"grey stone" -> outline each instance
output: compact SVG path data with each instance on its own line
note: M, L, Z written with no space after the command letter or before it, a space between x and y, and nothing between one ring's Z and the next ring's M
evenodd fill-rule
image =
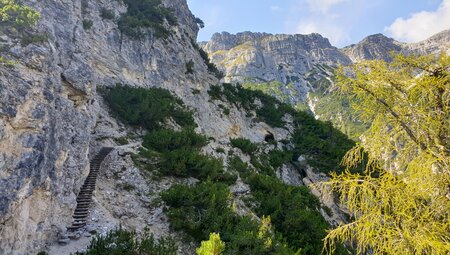
M63 239L59 239L58 242L60 245L67 245L70 241L70 239L68 238L61 238Z

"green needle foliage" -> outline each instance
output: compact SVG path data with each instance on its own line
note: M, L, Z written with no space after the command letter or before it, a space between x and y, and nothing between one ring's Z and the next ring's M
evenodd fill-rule
M124 122L132 126L139 126L151 130L159 129L162 123L170 118L172 118L176 123L182 127L195 127L196 125L192 116L192 112L184 109L185 107L182 101L173 95L167 90L159 88L151 88L147 89L143 88L134 88L118 84L117 86L105 91L104 96L105 99L115 114Z
M359 113L362 119L373 124L364 134L363 142L348 152L343 162L348 169L362 162L364 158L364 150L369 155L364 174L353 174L346 172L340 175L334 175L330 181L317 185L324 191L334 191L340 194L342 203L350 210L354 219L351 223L342 225L330 231L324 240L332 252L335 241L351 242L356 243L359 254L369 250L374 255L383 254L450 254L450 139L449 135L450 127L450 56L443 54L439 56L397 56L392 63L388 64L382 61L369 61L356 64L349 69L341 68L339 72L339 86L344 93L354 98L354 107Z
M241 149L241 151L247 154L251 155L255 153L258 148L256 144L253 143L249 140L245 138L238 138L234 139L230 139L231 145L234 147Z
M262 121L274 127L285 128L286 124L284 117L288 114L293 118L294 132L291 142L295 145L293 153L296 159L300 154L306 156L307 163L321 171L326 173L334 171L340 171L339 163L345 154L355 144L347 136L332 126L331 122L325 122L317 120L307 112L297 111L289 105L280 102L274 97L267 95L260 91L254 91L238 85L234 86L230 84L223 84L223 86L211 86L208 93L212 100L225 100L233 104L238 108L242 108L248 112L254 111L256 115L256 121ZM231 141L234 147L244 148L244 153L252 154L254 150L243 141L239 140L235 141ZM254 102L261 101L261 106ZM273 164L278 164L273 157Z
M196 253L199 255L219 255L223 252L225 248L225 244L220 238L220 234L215 233L211 233L208 241L202 241L201 243L201 247L200 247L196 249Z
M136 233L120 229L108 233L104 236L98 235L93 238L86 252L78 252L74 255L150 255L148 254L157 255L177 255L177 247L174 241L169 238L163 238L156 240L153 235L146 233L139 238Z
M161 197L168 207L167 214L170 220L170 225L173 230L182 230L191 237L194 241L199 242L208 238L211 233L220 233L222 240L226 243L224 254L231 254L250 255L259 254L263 255L276 254L291 255L295 253L284 241L280 235L272 235L273 229L269 230L267 224L259 224L250 216L241 216L236 213L234 207L229 205L233 203L233 197L227 185L220 183L214 183L210 181L204 181L194 186L178 185L173 186L168 190L162 193Z

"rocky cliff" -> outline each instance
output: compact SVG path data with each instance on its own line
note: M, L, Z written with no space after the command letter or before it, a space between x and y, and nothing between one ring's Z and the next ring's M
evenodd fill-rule
M175 26L164 25L171 33L166 39L158 38L152 30L139 40L128 37L119 30L117 19L128 10L122 1L100 0L69 1L40 0L26 2L41 13L41 18L32 32L33 37L24 40L0 29L0 55L15 63L11 65L0 64L0 254L34 254L44 249L53 254L66 254L81 247L68 246L48 248L60 238L71 223L77 195L89 171L89 159L103 146L115 147L114 152L107 158L99 180L91 221L104 230L120 226L141 230L146 226L158 236L170 233L167 220L160 207L152 207L148 195L166 189L175 182L192 183L196 180L148 180L134 164L131 155L138 150L141 140L130 137L130 144L121 146L116 140L128 134L129 128L113 118L98 91L99 87L111 87L119 83L137 87L160 87L170 90L195 112L194 117L198 127L196 131L210 137L209 143L202 152L219 157L229 157L217 152L218 147L229 149L229 138L244 137L253 142L263 142L268 133L280 140L289 140L293 127L275 128L258 120L232 103L211 100L206 90L220 82L211 74L195 43L198 30L195 18L189 10L185 0L163 0L164 5L173 9L177 22ZM257 83L273 81L288 94L291 102L304 102L307 92L321 86L321 81L326 81L331 66L351 63L351 59L318 34L306 35L277 35L244 33L236 36L223 33L215 36L217 41L204 45L215 63L227 72L226 80ZM280 175L285 181L300 184L302 176L294 169L282 168ZM310 173L307 182L323 178ZM75 236L83 242L90 241L87 236ZM187 72L187 65L193 70ZM127 190L131 185L135 190Z
M381 59L387 61L392 60L391 52L398 53L402 51L404 44L396 41L381 34L374 34L376 35L371 35L365 38L360 42L343 48L342 50L353 62L357 62L362 60Z
M302 35L275 35L260 33L245 32L234 35L224 32L214 34L210 41L201 44L212 60L225 74L225 81L243 83L244 87L259 90L275 96L282 101L289 103L300 109L312 112L317 119L330 120L343 131L355 139L364 128L350 111L347 100L338 95L333 93L334 89L332 82L333 78L333 69L340 65L347 65L358 61L378 59L388 61L392 60L392 53L436 53L446 50L450 52L449 38L450 30L446 30L424 41L410 44L398 42L381 34L370 35L358 43L339 49L331 45L327 39L318 34Z
M435 35L434 35L427 39L416 43L412 43L404 46L406 47L403 47L408 51L419 52L417 53L437 54L443 51L446 51L448 55L449 53L450 55L450 29L441 32Z
M173 9L179 25L170 28L172 34L166 39L158 39L151 33L141 40L134 40L122 34L118 28L117 17L128 10L121 1L97 0L71 1L41 0L27 3L41 13L41 18L33 34L43 35L42 40L25 44L8 33L1 34L2 55L16 63L12 66L0 65L0 250L0 254L33 254L58 238L70 224L77 194L88 172L89 159L101 145L115 145L112 138L123 135L124 128L111 119L97 91L97 86L112 86L119 83L142 87L162 87L170 90L184 100L186 105L195 110L195 117L199 126L198 131L212 137L219 143L228 140L230 136L243 136L255 141L263 141L266 129L275 134L280 133L263 123L251 125L245 114L233 109L229 116L222 116L221 109L209 101L206 91L210 84L217 84L218 80L207 72L207 68L194 44L198 28L185 0L167 0L162 3ZM194 73L186 75L186 63L192 60L194 64ZM101 10L109 10L116 18L102 18ZM85 25L86 21L92 22L90 27Z
M276 81L287 85L292 82L299 91L300 98L306 99L306 95L302 94L307 92L311 84L307 84L305 75L319 66L335 67L341 64L345 65L363 60L380 59L388 61L392 59L391 53L397 53L402 52L407 53L420 52L433 53L443 50L448 50L450 30L446 30L424 41L410 44L398 42L381 34L370 35L358 43L339 49L331 45L327 39L318 34L300 35L276 35L261 33L244 32L234 35L224 32L214 34L210 41L201 43L202 47L209 53L212 60L226 75L225 80L242 82L253 81L262 83Z
M308 83L306 75L309 72L316 66L331 66L341 64L350 64L351 60L337 48L332 46L327 39L318 34L302 35L274 35L262 33L257 33L245 32L234 35L225 32L218 34L214 34L211 41L202 44L204 49L208 52L212 61L226 74L225 81L229 82L252 83L263 83L272 82L283 94L288 96L287 100L294 104L300 101L304 101L309 90L311 90L311 84Z

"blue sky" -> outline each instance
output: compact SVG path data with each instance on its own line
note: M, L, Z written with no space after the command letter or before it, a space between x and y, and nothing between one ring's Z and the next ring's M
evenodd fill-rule
M371 34L382 33L400 41L407 42L419 41L450 27L450 0L188 0L189 7L193 13L204 21L206 26L200 31L198 41L208 40L213 33L225 31L232 33L245 31L292 34L297 33L305 34L317 32L330 39L331 43L336 46L341 47L354 43Z

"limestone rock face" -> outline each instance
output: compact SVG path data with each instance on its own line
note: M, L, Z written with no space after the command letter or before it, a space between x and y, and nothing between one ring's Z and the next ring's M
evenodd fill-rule
M259 90L272 95L284 102L292 105L298 109L310 111L317 119L331 121L343 131L350 130L350 136L354 130L364 129L348 107L348 103L342 103L340 96L334 93L335 89L333 85L333 70L339 65L347 65L365 60L371 60L378 59L388 61L392 61L392 53L438 53L442 51L450 52L450 30L446 30L421 42L408 44L396 41L381 34L370 35L358 43L339 49L331 45L327 39L318 34L300 35L275 35L264 33L243 32L234 35L226 32L214 34L210 41L201 43L202 48L208 53L212 61L225 75L224 82L238 82L247 88ZM331 109L328 105L340 106ZM327 114L320 113L326 110Z
M391 52L398 53L402 51L402 48L405 44L396 41L381 34L374 34L376 35L371 35L365 38L360 42L343 48L342 50L353 62L357 62L363 60L381 59L387 61L392 61Z
M307 101L307 94L316 89L314 83L327 76L327 70L341 64L346 65L364 60L380 59L388 61L392 60L392 53L437 53L444 50L450 52L450 30L446 30L421 42L408 44L396 41L381 34L370 35L358 43L339 49L331 45L327 39L318 34L300 35L275 35L264 33L243 32L234 35L226 32L214 34L210 41L201 43L202 48L208 53L212 61L225 75L224 81L229 82L252 83L256 86L263 84L270 84L269 88L261 89L265 91L271 91L273 95L284 101L294 104ZM312 75L318 73L325 74L316 76Z
M294 102L305 100L307 92L312 89L305 76L310 71L317 65L323 65L336 66L339 64L350 64L351 60L344 54L335 47L332 46L327 39L318 34L300 35L275 35L263 33L257 33L245 32L234 35L224 32L222 33L213 35L211 41L202 44L202 46L209 54L212 61L226 74L225 81L230 82L253 82L253 83L276 82L286 85L280 87L284 94L288 94L293 104Z
M371 35L365 38L359 43L348 46L341 49L345 54L351 58L353 62L357 62L363 60L382 59L380 60L391 61L392 59L391 52L396 53L401 53L410 54L414 53L423 54L438 54L441 52L445 52L450 53L450 29L449 29L432 36L425 40L414 43L405 43L399 42L380 34Z
M179 24L172 28L172 36L165 41L154 38L151 34L142 40L132 40L121 34L115 21L100 18L100 9L105 8L111 10L117 17L127 9L120 1L102 0L74 1L70 0L26 1L41 13L42 17L37 26L36 34L46 34L48 40L42 43L21 44L19 39L12 38L7 34L1 35L0 46L8 52L1 54L18 63L11 67L0 65L0 254L35 254L50 242L57 240L58 236L71 222L77 193L88 173L89 159L94 150L103 144L102 135L112 135L120 133L114 125L99 126L107 113L97 93L97 85L112 86L118 83L144 87L165 87L187 101L187 105L198 110L197 120L205 114L219 115L208 107L206 90L210 84L214 84L218 81L207 73L205 64L192 44L196 37L198 28L185 0L162 1L165 5L173 8ZM185 63L192 59L195 64L195 74L187 76ZM83 29L83 20L92 20L93 26L89 29ZM194 97L191 89L198 89L202 92ZM211 132L213 138L217 133Z
M219 84L217 78L210 74L195 44L198 28L194 17L188 8L186 0L163 0L164 5L173 9L179 25L170 28L171 36L163 40L154 37L151 31L142 40L133 40L120 33L116 20L102 19L99 12L104 8L112 11L117 18L128 9L121 1L109 0L87 0L83 1L61 0L26 1L31 6L39 11L42 17L34 33L47 35L45 42L21 44L20 40L7 34L0 34L0 48L5 49L1 55L17 63L12 67L0 66L0 254L35 254L60 238L66 227L71 224L73 211L76 205L76 196L89 170L89 160L101 146L116 146L112 138L124 136L127 129L111 117L97 90L98 86L114 86L118 83L139 87L161 87L169 90L182 99L187 106L194 110L199 132L213 139L219 146L226 147L230 137L244 137L256 142L262 142L268 131L280 140L290 137L289 129L273 128L264 123L258 123L231 104L223 103L230 111L230 115L224 115L217 102L211 102L207 91L210 85ZM192 60L194 64L194 74L186 74L186 63ZM83 28L83 21L92 21L92 28ZM170 233L154 233L160 235Z
M419 53L438 54L443 51L447 52L447 54L450 54L450 29L441 32L425 40L416 43L412 43L406 46L406 50L417 52Z

